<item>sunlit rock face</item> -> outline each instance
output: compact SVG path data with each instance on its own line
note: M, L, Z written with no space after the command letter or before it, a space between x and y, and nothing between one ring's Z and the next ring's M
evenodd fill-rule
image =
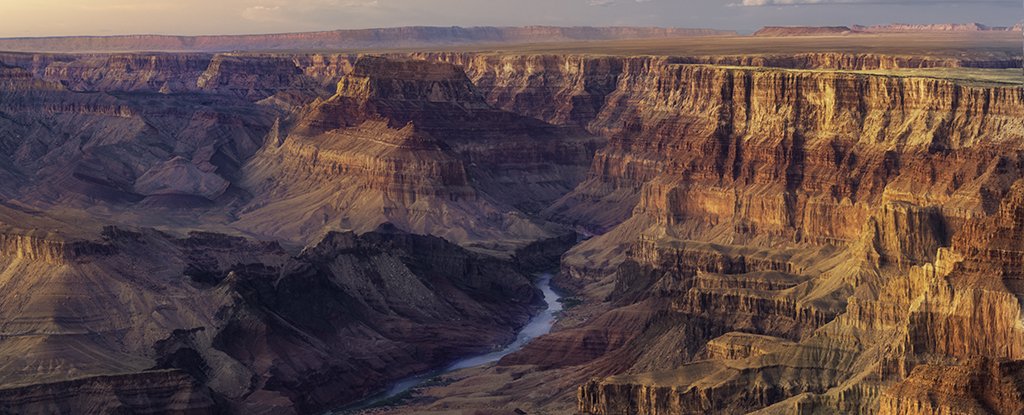
M566 275L586 279L610 274L619 281L613 293L632 301L653 296L671 299L666 306L681 331L697 334L711 359L705 362L691 352L693 364L645 374L635 354L624 375L590 381L579 389L579 410L588 413L669 413L819 410L900 413L951 413L962 407L987 407L1002 413L1014 413L1018 391L1012 388L997 395L953 393L951 385L924 381L935 362L953 366L972 382L1013 383L1022 327L1016 279L1020 250L994 234L1015 235L1021 172L1024 96L1019 88L966 86L935 79L868 77L849 74L719 68L644 61L626 62L617 87L588 128L613 138L595 157L590 178L551 209L554 213L608 232L576 247L565 259ZM732 357L748 340L727 333L739 331L787 339L749 357ZM628 200L630 210L591 210L594 202L612 205ZM608 268L596 251L623 264ZM928 402L932 393L948 397Z

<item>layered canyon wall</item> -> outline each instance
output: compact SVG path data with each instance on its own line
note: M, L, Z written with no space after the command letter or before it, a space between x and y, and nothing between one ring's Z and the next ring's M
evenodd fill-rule
M1021 310L1016 279L1019 249L1012 248L1020 218L1015 207L1023 172L1019 156L1024 133L1024 92L1020 88L928 78L866 75L848 72L739 68L626 58L612 88L588 88L585 74L552 90L605 96L594 118L571 121L612 139L595 157L589 179L547 211L552 215L605 233L578 246L564 258L565 275L584 279L605 276L623 281L610 299L624 305L648 298L668 298L667 308L678 331L697 334L689 365L650 372L642 352L617 366L627 374L586 383L579 391L579 410L585 413L680 413L813 410L900 413L940 413L967 406L1014 414L1020 392L1012 386L1000 387L998 396L951 393L950 385L932 382L926 374L944 364L986 384L1014 385ZM783 339L757 353L698 352L710 340L717 350L744 350L747 340L735 331ZM584 101L555 95L547 99L564 104ZM537 117L565 117L554 112L536 112ZM526 98L544 89L524 89ZM592 208L596 206L621 206L618 210ZM927 402L938 393L948 398ZM517 104L496 94L493 99ZM579 67L567 59L565 68Z
M99 243L63 243L44 232L14 232L0 240L10 285L39 284L56 299L78 284L150 317L161 330L124 334L132 317L95 315L99 307L82 297L60 307L39 296L11 306L5 327L10 354L39 350L5 369L40 384L78 379L80 385L121 382L86 375L155 369L170 379L187 372L192 382L168 382L176 397L159 404L206 406L208 396L226 396L239 407L321 408L355 381L344 375L377 357L357 354L341 363L328 351L337 333L379 340L374 327L410 327L473 317L496 344L526 317L534 294L514 269L436 239L407 236L378 224L388 221L413 232L437 234L479 251L506 255L540 239L566 236L566 225L598 234L566 254L558 283L590 296L594 314L511 355L501 365L535 364L558 375L578 411L592 414L815 411L907 414L1020 410L1020 276L1023 185L1024 97L1021 87L900 74L865 74L864 69L1010 67L1017 61L829 53L743 57L623 57L438 53L380 58L343 55L1 55L3 106L0 167L7 223L35 213L55 218L39 228L67 226L78 219L49 207L102 205L105 219L145 225L158 210L175 226L215 219L222 230L272 236L310 249L295 257L282 248L236 240L202 234L183 239L148 231L138 236L112 231ZM435 351L413 333L383 350L395 362L428 352L434 364L482 344L442 324L436 333L459 341ZM35 361L56 355L49 342L81 345L83 351L113 348L121 354L67 363L74 371L31 372ZM345 324L327 328L302 319L307 312L289 294L342 296L319 311ZM387 366L344 398L349 401L407 373ZM200 220L190 210L166 209L169 199L206 200ZM285 350L313 350L288 367L267 366ZM13 384L7 396L28 401L46 389ZM174 253L152 271L129 259ZM231 317L191 303L192 296L222 305ZM171 305L148 293L153 286L178 293ZM230 337L266 345L252 354ZM84 326L109 343L75 337ZM261 374L257 383L224 376L228 373ZM422 251L449 259L438 265L415 254ZM427 301L407 308L389 297ZM371 233L362 237L331 232L341 228ZM495 303L518 311L512 315L490 309ZM269 317L282 314L300 332ZM429 299L463 297L457 305ZM138 291L146 294L124 299L115 294ZM949 381L937 380L935 373L955 373ZM504 278L490 282L484 269Z

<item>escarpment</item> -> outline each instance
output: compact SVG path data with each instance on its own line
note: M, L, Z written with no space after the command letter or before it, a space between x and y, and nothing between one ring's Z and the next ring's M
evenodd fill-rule
M59 204L83 206L97 200L116 205L146 201L150 197L216 199L224 194L233 175L244 161L257 151L279 111L226 93L202 95L177 88L189 81L170 79L175 76L190 77L203 65L194 65L195 57L152 56L148 59L133 57L86 58L45 63L42 75L17 67L3 70L12 74L0 86L3 133L0 132L1 170L10 170L18 178L3 184L12 195L28 205L43 207ZM181 94L162 94L157 92L170 84Z
M531 313L537 296L528 279L509 262L474 254L435 237L407 235L388 226L362 235L329 233L321 242L294 256L277 245L211 233L194 233L182 239L151 230L107 229L94 245L108 249L73 249L22 238L4 237L1 283L10 290L3 300L3 332L0 348L8 358L0 368L0 378L8 379L0 390L0 406L6 410L34 412L86 407L195 411L267 409L305 413L354 401L398 379L510 340ZM379 365L382 360L401 364Z
M286 138L268 143L248 165L246 185L268 196L257 199L239 224L272 234L314 234L321 229L370 229L386 221L408 230L439 235L459 242L492 244L497 239L528 241L554 235L555 228L527 217L570 190L582 178L587 162L602 140L575 129L556 127L537 120L490 107L462 71L455 66L416 60L390 60L366 57L356 61L351 72L340 79L335 96L311 105ZM273 213L299 206L306 211L324 213L300 222L280 221ZM293 228L277 228L284 224Z
M1014 56L967 55L954 57L866 53L814 52L810 53L774 54L622 57L618 56L474 53L415 53L410 56L418 59L446 62L461 66L489 103L496 107L543 120L554 124L588 126L606 106L606 97L621 87L620 78L628 75L624 69L645 67L658 68L671 64L694 64L794 69L814 69L844 71L858 71L945 68L1015 68L1020 66L1020 59Z
M585 203L606 195L618 199L620 191L634 194L638 209L665 223L681 221L689 215L716 218L703 226L743 218L733 226L751 228L749 233L788 232L791 237L852 240L861 231L858 221L846 225L848 218L864 217L867 206L883 199L923 203L931 197L942 203L960 183L931 166L954 152L965 155L971 165L994 162L989 156L1021 138L1019 118L1021 91L1015 88L973 88L942 80L723 68L695 65L644 65L629 68L615 93L608 97L606 107L591 124L591 130L615 137L596 157L589 180L553 208L556 215L580 213L579 219L601 225L624 218L587 217ZM926 174L925 192L907 190L909 175L918 172ZM980 209L977 195L963 194L959 209ZM820 222L826 229L808 229L819 214L836 215ZM821 213L807 216L801 209L818 209ZM752 193L734 191L744 187Z
M624 264L603 274L616 278L626 304L645 298L668 297L677 330L692 333L695 322L705 329L703 338L690 340L707 346L706 362L695 356L686 364L640 370L643 358L632 361L617 376L591 380L578 389L579 411L591 414L821 411L885 413L944 413L981 408L998 413L1013 413L1019 405L1018 343L1021 330L1016 246L1020 181L1024 102L1021 88L967 85L934 79L667 64L653 65L626 66L615 90L589 128L613 138L595 158L590 178L554 207L556 214L577 218L595 228L614 228L571 250L564 265L575 277L589 276L595 252ZM636 207L613 217L586 209L603 196L616 202L632 196ZM729 332L785 339L751 352L750 339ZM942 369L963 374L945 384L928 378ZM953 382L972 388L969 393L954 389ZM1001 385L988 394L981 385Z

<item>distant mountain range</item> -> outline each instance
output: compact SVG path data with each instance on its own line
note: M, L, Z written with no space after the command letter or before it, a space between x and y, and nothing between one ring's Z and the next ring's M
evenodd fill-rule
M798 36L835 35L865 33L916 33L920 32L935 33L943 32L948 33L999 32L1015 31L1020 32L1022 28L1022 23L1011 27L1001 26L989 26L977 23L912 24L895 23L893 24L865 26L861 25L843 26L766 26L754 33L754 36Z
M488 43L518 43L665 38L719 35L735 35L737 32L708 29L641 27L570 27L528 26L524 27L408 27L273 34L192 36L157 35L82 36L0 39L0 50L12 51L60 52L184 51L205 52L279 50L346 49L364 49L443 46Z

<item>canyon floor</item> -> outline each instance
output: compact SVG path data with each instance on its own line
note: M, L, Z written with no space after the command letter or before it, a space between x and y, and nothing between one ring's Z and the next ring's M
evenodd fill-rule
M1024 412L1024 88L1018 32L1000 32L771 37L698 32L646 39L364 47L325 50L298 37L272 50L266 38L213 39L208 42L256 42L250 51L223 52L104 52L102 43L140 39L43 40L31 45L90 44L91 53L0 52L0 413L327 413L360 401L408 377L505 347L544 305L536 274L553 270L563 306L553 330L491 364L449 372L363 414L680 414L723 413L1017 414Z

